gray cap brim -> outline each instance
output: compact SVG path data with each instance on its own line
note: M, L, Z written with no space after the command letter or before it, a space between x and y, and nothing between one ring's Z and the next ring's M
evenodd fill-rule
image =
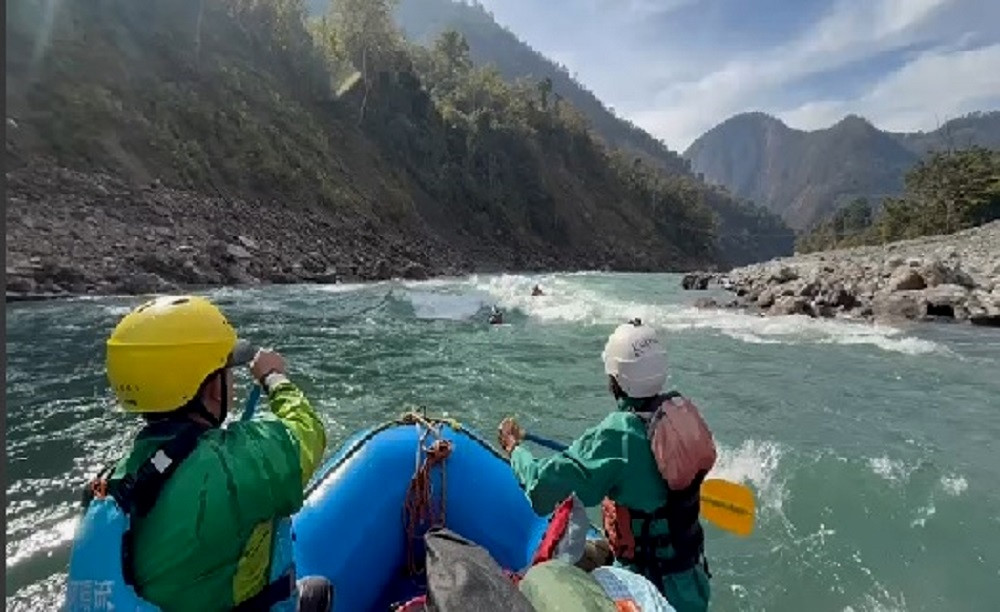
M244 339L238 339L235 347L234 347L227 360L226 367L232 367L245 365L251 362L255 356L257 351L255 347L248 341Z

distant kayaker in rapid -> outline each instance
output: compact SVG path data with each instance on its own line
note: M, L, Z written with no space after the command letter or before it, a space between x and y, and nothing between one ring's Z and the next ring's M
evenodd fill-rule
M536 284L533 288L531 296L532 295L533 297L538 296L543 296L544 294L541 288L540 289L540 285Z
M677 612L704 612L710 601L709 569L704 554L704 536L699 520L700 485L717 456L713 439L693 404L676 393L660 395L666 379L666 353L653 329L636 320L618 327L610 336L602 354L610 390L619 408L584 433L565 450L539 461L520 444L525 434L513 418L503 419L498 430L499 443L510 456L511 466L537 513L548 514L572 492L587 506L602 504L605 533L615 557L615 564L640 574L656 584Z
M502 311L498 309L498 307L494 305L491 310L488 321L489 321L489 324L493 325L504 324L503 315Z
M295 581L289 517L302 506L304 487L322 459L327 441L324 425L300 389L288 379L284 359L274 350L255 350L238 335L216 306L204 298L167 296L144 303L120 320L107 342L107 375L124 411L141 415L146 422L125 458L93 480L86 511L74 545L67 586L67 610L89 609L98 598L120 609L136 609L136 595L163 610L331 610L333 593L329 580L314 576ZM233 403L235 386L233 368L244 365L267 394L270 410L221 428ZM130 538L121 538L121 511L131 516ZM115 548L124 546L124 557L104 552Z

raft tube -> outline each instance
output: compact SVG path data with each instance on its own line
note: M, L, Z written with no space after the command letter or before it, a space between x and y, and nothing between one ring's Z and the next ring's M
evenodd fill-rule
M416 468L421 435L426 448L438 437L451 441L452 449L445 461L445 526L486 549L503 568L519 572L528 566L548 525L548 518L535 513L505 459L477 434L452 421L428 419L439 435L428 434L424 424L398 420L356 433L321 467L307 489L304 505L293 519L295 561L297 576L325 575L335 586L334 612L371 610L385 612L391 603L405 600L426 590L422 575L414 577L408 575L405 497ZM441 493L441 467L434 467L431 471L431 506L438 512ZM423 562L422 532L413 541L415 558ZM588 538L600 537L593 526Z

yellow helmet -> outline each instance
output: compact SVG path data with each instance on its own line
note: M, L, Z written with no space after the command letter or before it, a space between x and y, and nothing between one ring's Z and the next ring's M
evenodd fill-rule
M254 353L249 344L238 339L236 332L218 308L207 299L195 296L163 296L140 305L120 321L107 341L107 371L109 382L126 412L155 413L170 412L183 406L193 399L207 376L220 369L248 362Z

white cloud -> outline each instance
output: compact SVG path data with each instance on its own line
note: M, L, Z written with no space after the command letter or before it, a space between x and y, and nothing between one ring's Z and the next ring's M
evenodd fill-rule
M996 79L987 68L964 68L973 63L978 66L994 57L991 45L1000 44L1000 35L992 25L1000 21L1000 0L835 0L819 19L789 39L750 52L697 44L698 32L649 39L647 25L657 23L656 16L702 0L578 0L574 2L540 3L536 0L485 0L521 35L542 52L557 57L607 105L681 152L701 133L735 113L758 110L772 113L804 127L826 127L850 112L863 114L885 129L912 130L927 125L928 117L953 115L997 103ZM816 94L803 89L805 78L815 86L816 77L897 52L896 62L919 49L931 49L889 75L862 73L871 83L852 81L852 92L838 91L839 81L826 81ZM731 11L731 6L714 2L709 11Z
M1000 43L976 49L953 51L934 51L925 53L875 84L870 90L855 100L830 100L811 102L780 114L781 118L792 126L807 129L826 127L846 114L855 113L867 117L883 129L897 131L927 130L936 128L938 123L978 108L983 104L1000 99Z
M672 148L683 150L701 133L733 114L749 110L771 108L776 93L784 86L802 77L840 67L879 52L925 40L930 35L919 27L933 12L955 0L873 0L863 4L849 0L842 0L822 19L800 37L787 44L749 56L736 58L698 80L677 83L660 92L653 101L652 108L631 112L629 118L664 140ZM828 108L820 105L814 113Z
M595 8L614 14L623 14L631 18L642 18L669 13L677 9L701 1L699 0L592 0L596 2Z

